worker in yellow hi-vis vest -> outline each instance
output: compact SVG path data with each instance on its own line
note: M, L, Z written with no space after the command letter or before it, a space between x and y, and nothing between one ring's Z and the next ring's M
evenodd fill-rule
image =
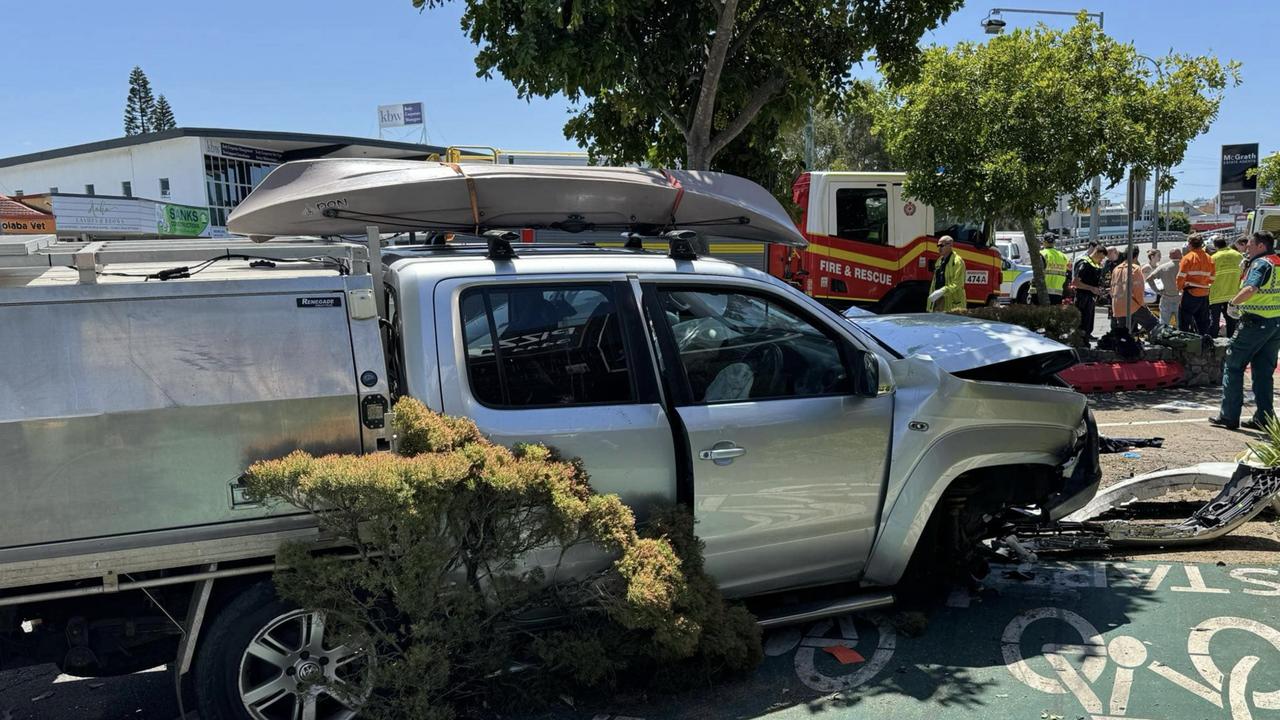
M1238 321L1226 312L1229 302L1239 290L1241 285L1242 267L1244 256L1230 245L1225 237L1218 237L1214 242L1216 249L1211 258L1215 268L1213 279L1209 292L1210 314L1210 335L1217 337L1221 319L1225 317L1226 337L1234 336Z
M1045 282L1049 297L1049 304L1054 305L1061 304L1064 288L1067 284L1070 274L1069 270L1070 264L1068 256L1056 249L1056 235L1048 234L1042 240L1043 246L1040 253L1044 263Z
M935 262L926 311L952 312L965 309L966 305L965 283L966 271L964 260L953 249L954 238L943 234L937 242L939 256Z

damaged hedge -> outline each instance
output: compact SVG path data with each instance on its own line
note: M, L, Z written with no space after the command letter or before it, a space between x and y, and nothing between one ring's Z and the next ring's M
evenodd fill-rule
M639 531L631 511L614 495L596 495L580 462L562 460L543 445L499 446L487 440L470 420L437 415L412 398L396 403L394 429L400 438L398 454L312 456L301 452L252 466L245 481L251 497L262 502L291 504L312 513L325 534L339 539L340 553L298 543L283 548L275 581L281 598L325 613L326 633L365 648L364 657L336 695L360 699L362 718L447 718L485 713L524 701L550 698L583 689L608 690L621 683L688 683L754 667L761 659L759 629L744 608L727 605L703 569L701 547L687 511L658 510Z

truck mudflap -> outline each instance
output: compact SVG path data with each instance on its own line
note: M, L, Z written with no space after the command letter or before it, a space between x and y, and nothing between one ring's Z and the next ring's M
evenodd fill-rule
M1058 521L1086 506L1096 495L1102 476L1100 459L1100 441L1097 425L1091 410L1086 411L1077 432L1072 454L1061 467L1065 482L1062 489L1050 497L1043 505L1048 521Z
M1016 555L1060 551L1095 551L1118 547L1151 546L1185 546L1207 543L1229 534L1270 506L1280 512L1280 469L1229 463L1203 463L1191 467L1163 470L1135 477L1112 486L1053 526L1020 526L1003 542ZM1126 519L1097 520L1108 512L1138 502L1157 499L1170 493L1205 489L1218 491L1215 496L1184 520L1164 523L1138 522Z

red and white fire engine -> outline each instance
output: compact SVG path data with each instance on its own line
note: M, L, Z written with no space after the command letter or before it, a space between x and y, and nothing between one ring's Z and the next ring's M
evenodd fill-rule
M982 224L936 216L934 208L903 195L904 172L804 172L793 185L793 199L801 208L800 228L811 244L805 251L772 245L768 252L768 271L837 309L859 304L878 312L923 312L937 252L936 239L947 234L955 239L954 249L966 265L966 295L970 305L991 304L999 295L1003 261L997 250L989 246Z

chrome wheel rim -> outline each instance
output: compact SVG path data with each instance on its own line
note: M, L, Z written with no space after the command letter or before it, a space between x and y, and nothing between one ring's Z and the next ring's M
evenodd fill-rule
M238 688L244 707L255 720L349 720L355 717L361 701L368 692L363 689L367 658L361 644L351 642L334 644L334 638L326 637L324 612L296 610L277 617L266 624L249 643L242 656L239 667Z

